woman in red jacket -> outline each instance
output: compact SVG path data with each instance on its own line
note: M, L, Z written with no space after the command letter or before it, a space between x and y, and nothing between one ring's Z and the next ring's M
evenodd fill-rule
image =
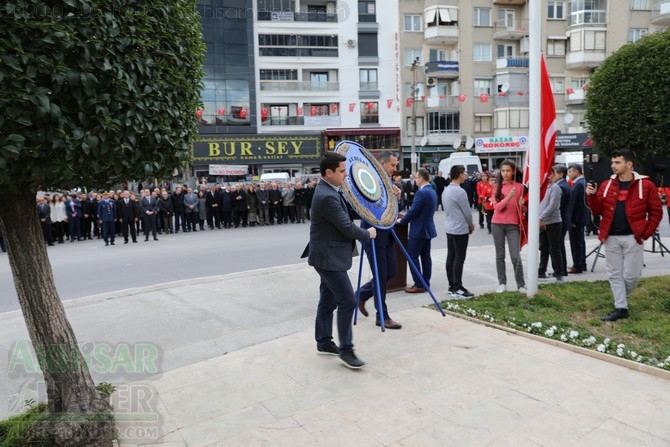
M589 184L585 191L589 207L593 215L602 215L598 238L604 243L606 252L606 266L615 306L615 310L607 316L600 317L604 321L615 321L629 316L627 298L637 284L642 272L644 241L653 235L662 219L663 211L657 188L648 178L633 171L633 156L630 150L621 150L611 153L611 166L614 173L608 181L602 183L597 191L594 184Z

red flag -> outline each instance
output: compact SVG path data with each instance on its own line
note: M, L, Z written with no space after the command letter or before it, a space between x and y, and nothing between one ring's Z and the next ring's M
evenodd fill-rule
M387 99L387 108L389 109L391 108L393 103L393 99Z
M349 112L354 112L356 104L354 103L350 103L349 106Z
M461 94L460 96L459 94L458 101L462 103L463 102L466 100L466 95Z
M566 93L569 95L574 94L574 89L570 88L567 88Z
M303 114L303 108L298 106L297 111L298 116L302 116Z
M411 97L406 99L406 107L412 107L413 103L413 97L412 99Z
M315 106L311 106L310 109L310 116L316 116L317 114L317 107Z
M488 101L488 95L486 94L481 94L479 97L480 104L481 103L487 103Z
M554 159L556 134L557 130L556 123L556 112L552 88L544 58L542 55L541 60L541 139L539 166L540 164L540 200L542 200L546 191L547 185L550 180ZM530 178L528 158L531 151L526 154L526 166L524 170L524 178L523 182L527 185Z
M330 105L331 115L337 115L338 113L338 105L334 103Z

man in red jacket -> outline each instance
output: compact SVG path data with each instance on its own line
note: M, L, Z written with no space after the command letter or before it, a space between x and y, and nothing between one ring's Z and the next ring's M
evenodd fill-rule
M607 316L600 317L604 321L615 321L629 316L627 298L637 284L642 272L644 241L654 234L662 218L663 213L661 203L656 186L648 178L633 171L633 156L630 150L619 150L611 153L611 166L614 174L596 190L595 185L590 183L585 190L589 207L594 215L602 215L599 230L599 240L605 244L607 270L611 289L614 297L615 310Z

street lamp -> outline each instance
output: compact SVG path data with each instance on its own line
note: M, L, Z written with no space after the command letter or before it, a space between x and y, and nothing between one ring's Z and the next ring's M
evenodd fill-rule
M411 120L412 127L411 144L411 173L415 173L417 170L416 139L416 133L417 129L416 122L416 103L418 90L417 83L417 70L419 62L419 57L417 57L412 63L411 69L413 77L413 82L411 85L412 109Z

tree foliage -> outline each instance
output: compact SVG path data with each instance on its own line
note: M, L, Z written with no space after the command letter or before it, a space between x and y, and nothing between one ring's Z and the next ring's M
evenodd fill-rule
M197 131L194 114L200 102L200 97L204 48L199 17L193 0L11 0L0 8L0 183L3 188L24 188L28 185L55 186L104 185L130 178L161 176L186 162L190 153L189 144Z
M667 109L670 102L670 90L667 83L670 78L670 30L650 35L630 44L624 46L610 56L596 71L591 78L586 98L586 122L596 147L601 153L610 154L614 149L628 148L633 149L641 159L645 159L654 156L670 156L670 146L667 141L670 128L670 114Z

